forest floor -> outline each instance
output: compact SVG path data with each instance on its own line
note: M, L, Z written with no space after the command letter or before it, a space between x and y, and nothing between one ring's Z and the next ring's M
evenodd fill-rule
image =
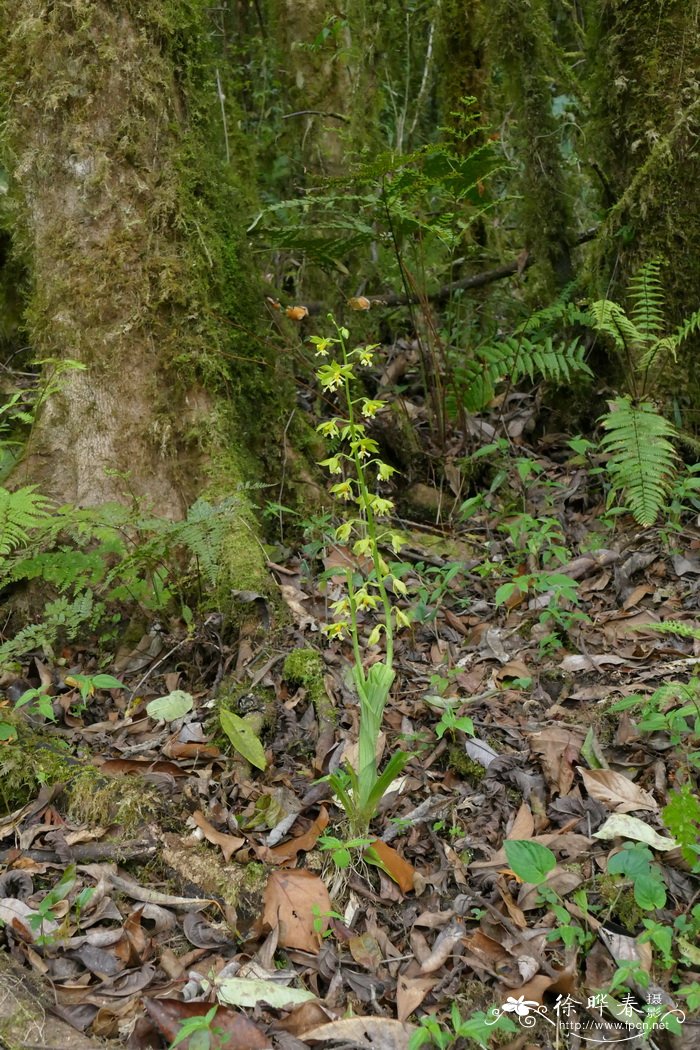
M234 640L216 615L189 633L154 628L107 669L128 687L81 698L70 674L95 672L97 654L75 647L65 652L62 666L47 668L37 658L26 670L27 682L53 681L61 720L43 735L76 770L55 785L51 777L25 806L0 820L0 912L6 951L0 953L0 1045L82 1049L108 1039L134 1050L169 1046L245 1048L358 1047L392 1050L422 1045L538 1047L624 1042L625 1046L700 1047L698 1020L700 883L660 816L675 791L692 782L697 747L700 641L653 629L668 620L696 626L700 577L700 531L638 529L625 517L604 528L585 467L552 440L510 454L511 507L505 509L492 472L490 493L460 525L399 523L407 541L401 555L415 620L396 645L397 680L385 714L384 757L401 748L412 756L372 825L373 849L349 842L323 774L338 767L358 728L347 643L325 641L320 631L350 552L326 548L309 522L304 550L281 549L271 568L288 615L259 595L240 595L249 613ZM263 744L265 769L240 732L233 751L216 718L222 706L246 717ZM194 698L189 713L158 722L145 705L181 690ZM627 858L614 875L606 869L613 854ZM614 704L635 694L638 702L618 711Z

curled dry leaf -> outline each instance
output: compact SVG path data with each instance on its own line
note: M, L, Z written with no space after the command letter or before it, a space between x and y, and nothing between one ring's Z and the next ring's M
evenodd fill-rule
M245 839L220 832L213 827L200 810L196 810L192 816L193 821L202 831L206 839L213 844L220 846L225 860L228 863L233 853L245 845Z
M295 860L299 852L313 849L319 837L328 824L329 818L327 809L322 806L318 816L304 833L289 841L271 848L262 847L256 850L260 860L266 863L283 865Z
M459 919L455 918L441 931L436 940L431 953L421 964L421 970L422 974L432 973L438 969L451 957L458 945L463 943L465 936L465 927Z

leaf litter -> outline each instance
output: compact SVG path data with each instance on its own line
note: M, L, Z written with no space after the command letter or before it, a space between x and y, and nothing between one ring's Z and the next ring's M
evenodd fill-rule
M354 849L348 867L337 867L327 837L343 841L341 816L323 779L357 740L358 718L347 652L341 642L323 645L318 630L336 593L332 570L353 561L349 551L328 551L319 563L284 549L270 569L291 614L285 626L259 595L238 638L203 625L189 635L176 623L170 636L148 634L111 668L128 689L101 690L82 708L72 675L34 660L20 681L2 683L7 696L39 681L49 692L59 724L43 735L67 761L56 783L38 787L35 799L0 816L0 988L12 969L15 998L23 1000L17 972L44 987L43 1008L90 1042L105 1039L132 1050L161 1049L216 1006L208 1045L214 1048L370 1047L403 1050L424 1018L450 1024L454 1004L463 1019L509 1002L551 1005L569 996L580 1020L602 1019L591 1004L625 964L630 974L619 993L678 1007L677 987L700 981L700 957L693 932L679 939L681 955L661 966L644 934L646 918L666 929L698 907L698 880L661 813L678 787L697 782L676 729L693 727L681 688L670 689L645 716L644 705L660 687L692 680L700 649L696 639L654 632L654 625L673 620L696 626L700 535L691 528L673 538L678 550L671 554L659 533L618 530L600 549L574 555L556 571L578 583L581 613L553 643L540 620L548 598L518 590L496 607L498 581L475 571L483 561L512 557L512 548L487 510L452 530L411 526L404 580L421 598L420 617L398 642L398 680L385 715L382 751L409 750L413 757L381 806L370 841ZM584 505L579 477L559 515L572 551L592 538L598 508ZM664 877L664 898L653 911L633 907L633 851L648 850L647 869ZM64 651L64 666L80 676L93 672L97 655L87 647ZM285 677L285 656L299 649L317 658L315 675ZM538 451L540 474L566 488L568 467ZM78 803L74 784L90 765L93 785ZM689 1022L670 1045L689 1048L698 1031ZM528 491L533 518L546 509L545 490ZM557 931L574 923L581 934L563 941ZM615 711L632 694L640 704ZM192 1034L178 1045L197 1050ZM516 1028L510 1046L525 1046Z

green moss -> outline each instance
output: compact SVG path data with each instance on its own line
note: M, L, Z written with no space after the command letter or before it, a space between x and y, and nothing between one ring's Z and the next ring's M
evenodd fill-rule
M36 277L24 322L37 358L68 352L96 372L116 375L128 371L130 355L157 354L158 366L145 393L154 411L148 439L164 473L173 473L185 505L194 501L203 471L209 474L212 487L228 492L264 471L274 475L280 443L270 438L282 429L289 375L282 356L272 354L261 330L261 295L246 245L244 217L255 208L254 168L227 78L225 59L205 0L157 0L147 5L129 2L116 9L69 0L47 13L38 1L4 4L0 16L0 88L4 103L0 158L12 175L22 167L23 179L12 178L4 209L13 232L13 252ZM234 586L261 585L263 563L236 539L230 548ZM81 219L83 206L72 208L75 178L55 169L60 157L85 166L80 188L96 230L103 219L104 237L96 246ZM29 196L42 200L49 185L65 183L65 207L38 220L27 204ZM39 424L32 440L35 459L52 450ZM252 500L242 494L243 518L253 525ZM106 355L104 347L121 319L115 352ZM55 397L53 425L61 424L61 393ZM215 88L218 73L226 96L224 114ZM66 393L63 420L70 416L70 398Z
M469 758L461 747L455 743L449 747L448 754L449 766L462 776L471 781L478 783L482 781L486 775L486 771L483 766Z
M25 727L21 721L17 721L18 739L0 751L0 806L3 816L21 807L34 799L42 785L69 784L76 775L78 766L67 751L62 751L61 742L54 742Z
M308 648L298 648L289 653L285 659L283 667L283 678L292 685L301 686L306 690L309 697L316 706L326 700L326 693L324 681L324 664L321 654L316 650Z
M115 824L120 826L123 835L126 840L149 822L155 819L162 808L162 797L158 790L139 777L105 777L97 768L89 766L71 779L68 790L68 814L73 820L91 827Z
M645 914L635 900L633 887L625 887L621 880L607 875L596 879L596 888L601 897L609 907L612 913L626 930L633 932L641 927Z
M304 688L313 705L319 720L333 726L337 723L336 711L326 689L324 679L324 664L321 654L317 650L306 648L300 648L289 653L285 660L283 668L283 678L292 685Z

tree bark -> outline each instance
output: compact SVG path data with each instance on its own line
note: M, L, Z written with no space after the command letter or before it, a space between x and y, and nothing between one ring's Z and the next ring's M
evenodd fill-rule
M696 145L700 126L700 31L700 3L696 0L594 0L588 4L588 18L593 30L590 50L594 60L593 98L597 100L596 132L592 147L605 187L613 202L591 266L598 283L597 293L620 296L630 275L644 262L658 256L670 262L664 275L669 297L670 321L677 322L698 306L700 226L700 153ZM686 355L698 381L697 342L693 354Z
M10 483L36 483L45 494L81 506L136 499L166 517L179 518L201 489L207 476L229 492L252 471L245 468L275 424L272 390L279 385L256 333L259 310L240 225L250 194L235 170L251 169L237 135L235 114L225 101L204 0L149 0L148 4L102 0L4 0L0 14L0 85L7 99L7 121L2 144L10 179L14 252L23 258L33 279L25 320L34 358L43 362L41 407L24 457Z

